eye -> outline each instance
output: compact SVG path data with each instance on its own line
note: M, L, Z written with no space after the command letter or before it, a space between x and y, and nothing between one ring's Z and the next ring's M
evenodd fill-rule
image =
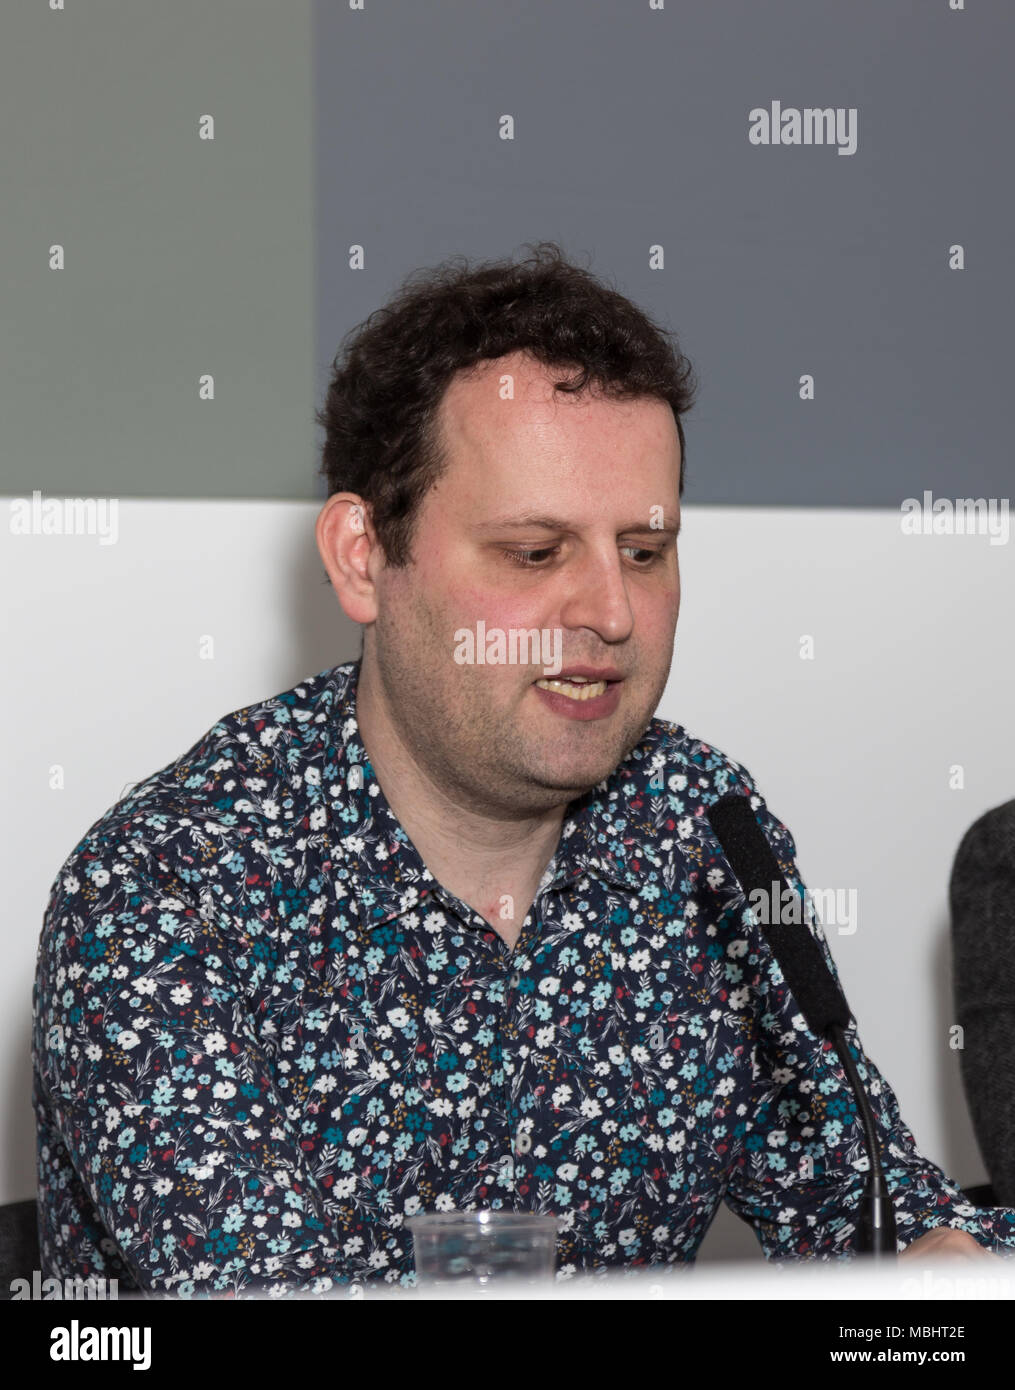
M557 553L559 546L549 547L529 550L517 549L506 549L503 553L515 563L523 567L538 567L547 558L551 557Z
M647 567L660 558L661 554L659 550L652 548L642 548L631 546L621 547L626 552L633 552L633 558L635 558L635 563L642 567Z

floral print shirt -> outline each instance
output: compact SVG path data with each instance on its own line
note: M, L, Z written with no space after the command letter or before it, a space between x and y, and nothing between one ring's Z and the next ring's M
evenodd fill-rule
M559 842L513 950L477 913L434 880L385 800L357 732L355 662L325 670L272 698L222 717L190 750L134 788L95 823L58 871L45 914L34 991L33 1046L41 1259L47 1275L118 1278L121 1287L190 1294L317 1291L370 1280L413 1283L412 1241L403 1221L416 1212L487 1208L558 1214L558 1277L604 1267L691 1263L721 1201L751 1225L768 1258L842 1260L854 1257L854 1218L867 1169L861 1128L837 1053L808 1030L705 818L708 807L727 791L747 794L790 885L802 893L794 843L743 767L673 723L653 719L641 743L604 783L568 807ZM955 1183L917 1149L892 1090L850 1028L848 1040L871 1097L896 1214L899 1250L937 1224L959 1227L999 1254L1015 1250L1015 1209L971 1207ZM833 970L821 923L812 927Z

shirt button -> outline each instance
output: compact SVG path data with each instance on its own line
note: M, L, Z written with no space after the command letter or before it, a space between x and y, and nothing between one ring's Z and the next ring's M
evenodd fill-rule
M509 982L509 986L512 990L517 989L520 983L520 976L518 972L516 972L511 975Z
M516 1133L515 1149L518 1154L522 1155L528 1153L532 1146L532 1140L531 1135L527 1129L522 1129L520 1126Z

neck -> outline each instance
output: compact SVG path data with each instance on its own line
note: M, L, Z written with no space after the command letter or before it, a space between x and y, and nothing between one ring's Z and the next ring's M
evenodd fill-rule
M385 798L436 881L472 907L511 945L516 941L542 875L558 843L565 804L527 814L499 812L495 806L481 810L469 803L463 790L458 796L453 780L439 781L413 754L394 719L376 675L365 660L361 665L357 690L356 715L361 739Z

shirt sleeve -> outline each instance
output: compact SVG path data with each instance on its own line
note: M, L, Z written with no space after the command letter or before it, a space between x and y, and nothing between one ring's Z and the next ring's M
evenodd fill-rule
M757 1036L753 1058L754 1078L737 1157L725 1196L726 1204L753 1227L767 1259L788 1260L811 1258L827 1260L855 1258L857 1213L869 1170L864 1133L849 1081L834 1046L810 1031L766 942L764 925L755 925L741 897L743 932L755 970ZM942 1225L964 1230L996 1255L1015 1255L1015 1208L979 1208L970 1203L956 1183L920 1151L903 1119L892 1088L862 1047L855 1020L846 1030L846 1040L868 1095L877 1130L883 1171L894 1205L898 1253L927 1231ZM747 773L745 790L788 884L803 899L805 889L797 870L795 844L787 828L772 814ZM822 924L816 913L808 924L834 977L839 979Z
M52 889L38 951L34 994L33 1055L36 1096L45 1101L50 1129L43 1151L73 1164L73 1181L61 1185L82 1189L139 1288L185 1296L264 1292L281 1296L355 1281L343 1256L342 1241L299 1140L297 1113L287 1109L235 965L236 953L258 949L236 920L199 905L196 892L150 850L105 834L87 838L65 864ZM40 1241L44 1261L75 1274L74 1228L60 1218L59 1195L40 1171Z

